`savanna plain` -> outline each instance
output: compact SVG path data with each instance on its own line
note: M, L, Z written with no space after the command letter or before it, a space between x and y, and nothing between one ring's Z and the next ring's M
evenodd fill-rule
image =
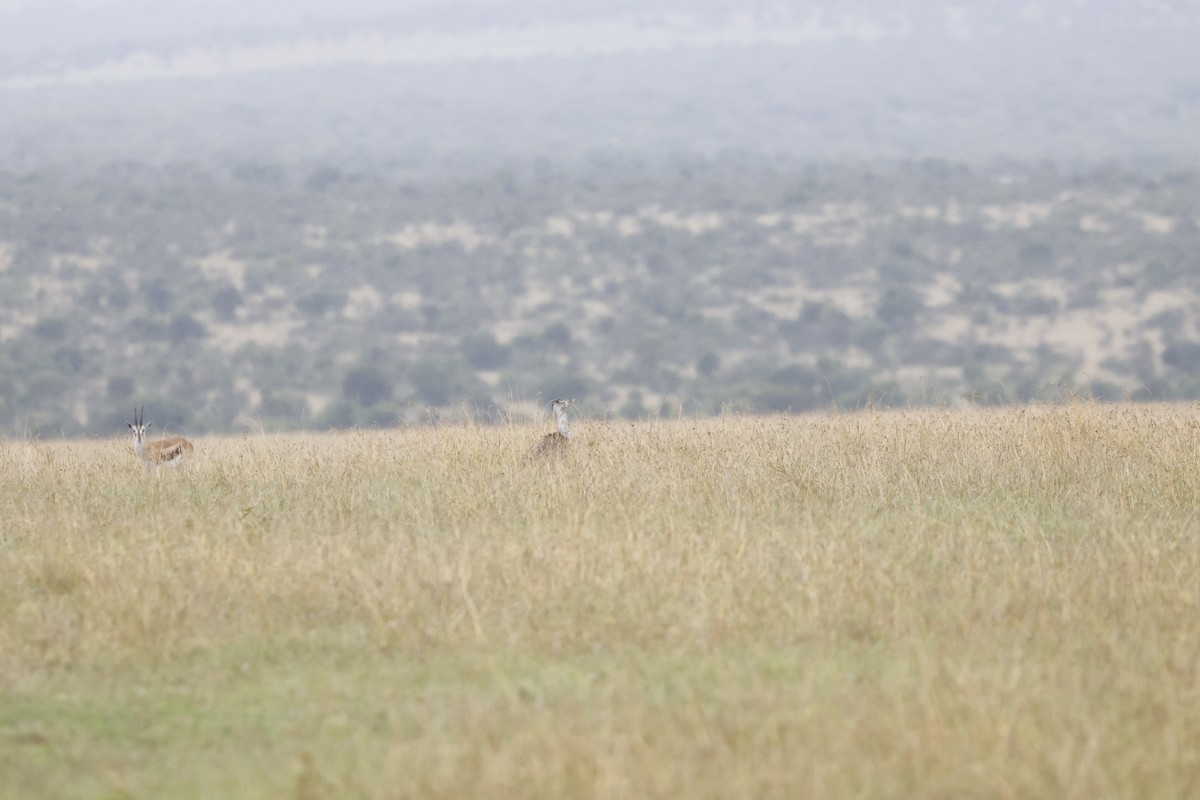
M198 438L193 459L176 469L143 472L126 440L0 441L0 797L724 798L743 797L1179 798L1200 796L1200 407L1068 403L985 410L898 410L631 423L580 419L566 457L531 459L527 450L546 428L524 424Z

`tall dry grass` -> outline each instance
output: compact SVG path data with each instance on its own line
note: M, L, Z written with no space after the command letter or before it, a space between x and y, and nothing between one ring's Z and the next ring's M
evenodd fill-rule
M540 427L455 427L364 433L202 439L186 467L144 474L125 441L0 443L0 797L1087 797L1200 796L1200 423L1195 407L1080 405L989 411L919 411L635 424L579 422L571 456L560 461L526 458Z

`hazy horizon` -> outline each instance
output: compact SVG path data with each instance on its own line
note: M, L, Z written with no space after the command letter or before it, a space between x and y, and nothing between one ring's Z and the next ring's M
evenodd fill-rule
M423 161L576 157L598 149L656 157L674 153L709 156L727 149L812 160L904 159L1105 161L1190 166L1200 161L1200 79L1187 65L1200 25L1200 9L1163 2L980 4L929 9L919 3L614 3L598 9L584 3L483 2L219 3L204 6L131 0L10 3L0 4L0 167L27 169L49 164L246 158L291 161L385 161L416 153Z

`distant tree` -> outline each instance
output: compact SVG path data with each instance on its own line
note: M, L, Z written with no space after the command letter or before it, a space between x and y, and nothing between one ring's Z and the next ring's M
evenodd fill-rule
M716 373L720 366L720 358L713 351L708 351L698 359L696 366L697 373L704 377L710 377Z
M1111 402L1119 402L1125 398L1125 391L1118 386L1110 382L1101 380L1092 380L1087 388L1087 392L1090 397L1096 400Z
M157 279L152 281L142 288L142 295L149 308L160 313L166 311L170 308L174 298L172 291L165 280Z
M152 407L154 411L153 420L160 431L173 431L178 432L192 421L193 412L189 403L167 398L160 400L147 400L145 404L148 409Z
M297 310L309 317L320 317L329 312L339 312L345 305L347 298L346 293L327 291L318 291L301 296L294 302Z
M379 368L369 365L361 365L348 371L343 379L343 397L362 406L370 406L388 400L392 397L394 387L393 383Z
M179 314L172 318L167 327L167 335L172 343L181 344L190 340L204 338L208 332L204 325L189 314Z
M52 358L52 362L58 371L65 374L76 376L84 372L89 363L88 357L80 348L64 346L56 349Z
M1179 370L1192 373L1200 372L1200 344L1192 342L1177 342L1169 345L1164 350L1162 358L1164 365Z
M321 413L317 421L318 426L329 428L350 428L357 424L357 412L359 407L352 401L347 399L343 399L332 403Z
M626 401L619 412L622 417L628 419L641 419L646 418L649 414L649 410L645 407L643 396L641 392L637 390L630 392Z
M132 296L123 280L117 278L113 278L108 281L105 287L105 293L103 297L103 301L110 309L120 312L125 312L131 304L132 300Z
M835 307L822 302L807 301L794 320L781 320L776 326L793 351L817 351L832 348L843 348L851 344L856 324L846 313Z
M1020 246L1018 252L1018 260L1028 273L1049 268L1053 262L1053 250L1049 245L1043 242L1030 242Z
M1183 329L1186 319L1183 309L1169 309L1157 313L1145 320L1143 324L1148 328L1161 330L1166 336L1178 336Z
M647 333L640 336L633 345L632 351L638 366L645 369L656 369L662 360L666 357L668 348L666 343L660 335Z
M749 398L753 407L759 410L777 412L802 410L816 405L821 399L822 384L819 374L810 368L799 364L794 364L772 371L766 375L766 381L751 388Z
M32 332L36 337L45 341L57 342L65 338L67 331L67 320L57 317L47 317L39 320L32 328Z
M441 308L435 304L424 304L420 310L426 330L436 330L438 326L442 313Z
M564 322L556 321L546 326L543 332L542 337L548 344L559 347L564 347L570 345L572 340L572 336L570 328Z
M264 394L260 408L259 413L266 417L296 420L308 414L308 404L304 396L293 392Z
M214 312L219 320L227 322L235 319L237 310L241 307L243 300L241 292L233 286L226 286L215 293L212 302Z
M136 388L134 380L130 377L126 375L115 375L108 378L106 390L106 395L109 400L114 402L127 400L132 396Z
M167 334L167 326L158 319L147 317L135 317L127 322L127 333L125 338L131 341L155 345L162 343Z
M478 369L496 369L508 363L511 352L509 348L499 344L492 334L485 332L466 335L460 342L459 349L469 362Z
M922 299L915 289L907 286L889 288L881 298L877 306L876 315L880 322L893 330L904 328L914 323L924 308Z
M883 346L888 336L888 328L876 320L867 318L863 320L856 325L851 337L851 342L855 345L870 353L878 353Z
M777 321L773 314L765 310L743 302L736 309L733 320L738 329L750 335L759 335L768 333Z
M66 377L56 372L43 371L33 374L25 383L25 400L38 405L55 404L62 400L63 396L69 388L69 382Z
M372 332L388 334L392 333L417 330L421 327L421 323L415 312L391 305L387 305L371 318L367 323L367 329Z
M252 160L234 165L231 170L232 174L239 180L249 184L277 185L283 180L284 176L283 168L275 164Z
M318 192L324 192L327 188L341 180L343 176L341 170L332 166L323 166L311 173L305 181L305 185L307 189Z
M447 364L429 359L422 359L409 370L408 377L419 400L423 403L433 406L441 406L450 400L454 389L454 382L449 368Z
M1028 293L1013 297L1010 305L1011 313L1017 316L1041 316L1056 317L1062 305L1057 298Z

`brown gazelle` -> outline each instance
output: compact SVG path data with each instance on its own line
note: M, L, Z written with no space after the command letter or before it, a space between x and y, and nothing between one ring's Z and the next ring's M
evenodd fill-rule
M146 432L152 423L144 423L144 405L141 409L135 408L135 418L133 422L127 423L134 436L133 448L144 468L149 469L161 466L176 466L193 451L193 444L183 437L169 437L154 441L146 441Z
M557 418L557 430L546 435L533 446L532 453L537 454L562 455L567 453L571 434L567 412L568 406L574 401L556 399L551 402L551 407Z

